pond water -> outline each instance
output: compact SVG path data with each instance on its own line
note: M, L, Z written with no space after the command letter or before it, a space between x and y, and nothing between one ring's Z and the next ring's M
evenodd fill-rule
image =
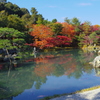
M72 49L74 50L67 50L51 51L46 53L42 52L38 52L36 55L36 57L29 57L21 59L21 60L11 62L14 64L4 63L0 63L0 100L38 100L44 97L59 94L69 93L86 88L92 87L93 86L100 85L100 69L94 69L91 65L87 64L94 59L97 55L97 53L95 52L83 52L82 50L76 49Z

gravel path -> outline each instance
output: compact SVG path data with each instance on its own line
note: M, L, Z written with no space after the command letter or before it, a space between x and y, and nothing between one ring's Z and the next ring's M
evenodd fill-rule
M72 95L63 96L51 99L49 100L100 100L100 88L93 90L81 93L77 93Z

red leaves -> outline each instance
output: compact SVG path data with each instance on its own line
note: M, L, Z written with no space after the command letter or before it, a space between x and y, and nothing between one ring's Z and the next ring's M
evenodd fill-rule
M62 36L58 35L58 36L46 39L47 40L47 44L50 44L46 46L48 46L52 47L59 46L57 47L63 46L70 45L72 40L66 36Z
M30 33L30 35L34 36L34 44L30 45L32 46L39 47L37 48L43 49L47 43L46 38L52 37L53 33L49 27L44 25L33 25L32 27L33 29Z
M92 27L91 25L91 30L92 32L100 30L100 26L98 25L93 25Z
M68 36L61 36L59 35L55 37L51 37L40 41L34 41L36 42L29 44L25 44L31 46L39 47L40 49L47 48L57 47L66 46L70 45L72 41L71 38L66 37Z
M28 45L37 47L41 49L54 47L58 47L63 46L70 45L71 41L72 41L71 38L67 37L68 36L63 36L59 35L55 37L51 37L53 36L53 33L49 27L42 25L37 26L39 25L33 25L33 29L32 32L29 33L33 36L34 36L34 43L30 44L26 44Z

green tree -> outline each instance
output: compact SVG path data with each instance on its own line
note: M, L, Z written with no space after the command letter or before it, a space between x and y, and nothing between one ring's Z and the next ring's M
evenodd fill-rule
M25 26L28 27L30 26L31 22L31 15L27 13L28 14L24 14L21 18L23 21Z
M7 27L16 29L17 30L21 31L25 31L26 29L24 25L23 19L22 21L21 18L16 15L9 15L8 18L8 23Z
M47 20L43 20L43 24L46 25L50 25L51 22Z
M85 37L85 34L80 34L75 36L77 41L78 41L78 46L82 46L83 44L83 42L81 42L85 39L82 37Z
M62 24L58 23L54 23L50 24L50 27L54 33L54 36L61 35L61 32L63 28Z
M9 49L15 48L11 45L11 44L9 40L7 39L0 39L0 49L4 48Z
M0 11L0 27L6 27L8 23L7 16L7 12L6 14L5 10L1 10L3 11Z
M38 15L37 17L38 13L37 11L33 6L31 9L31 15L32 13L31 18L31 22L32 24L36 24L37 19L38 21Z
M31 14L33 15L37 15L38 12L37 11L33 6L31 9Z
M17 47L15 45L15 43L18 47L19 45L23 46L25 42L24 35L25 34L21 32L12 28L0 28L0 48L8 48L9 49Z
M1 2L0 3L0 11L4 10L5 8L5 4Z
M26 8L20 8L18 5L14 4L13 4L10 2L6 3L5 3L3 11L4 9L9 15L12 14L16 14L21 17L22 16L26 13L30 13L29 12Z
M24 8L20 8L20 9L22 13L22 15L29 14L29 13L28 9Z
M81 27L83 31L84 34L85 32L85 35L89 35L91 32L91 23L89 21L85 21L81 26Z
M52 22L52 23L56 23L57 21L57 19L53 19Z
M10 2L9 2L5 4L5 9L7 13L8 11L8 14L18 14L18 12L20 9L17 5L13 4Z
M71 22L70 18L69 20L68 17L67 17L63 20L67 23L70 24Z
M79 26L81 22L80 22L78 18L74 17L71 21L71 24L75 26Z
M39 24L43 24L43 20L44 20L43 16L40 14L39 13L36 23Z

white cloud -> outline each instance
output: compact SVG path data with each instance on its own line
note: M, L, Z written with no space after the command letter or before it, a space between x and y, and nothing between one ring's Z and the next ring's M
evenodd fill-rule
M63 20L67 17L61 17L62 20L63 18Z
M78 5L85 6L89 6L93 4L89 3L81 3Z

